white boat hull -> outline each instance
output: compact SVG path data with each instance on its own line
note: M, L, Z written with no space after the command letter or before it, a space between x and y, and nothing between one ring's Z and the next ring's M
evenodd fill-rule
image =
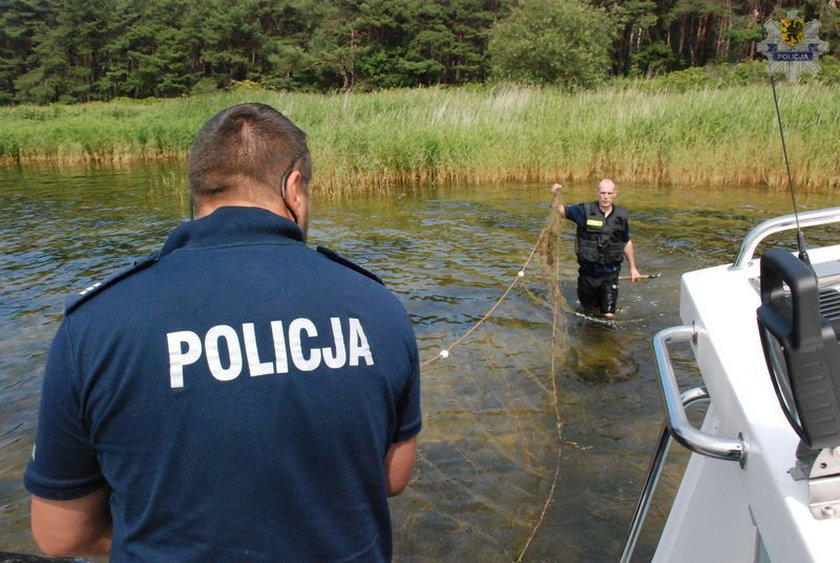
M696 334L693 350L711 401L701 430L706 434L730 438L742 437L747 452L743 466L736 462L692 454L653 560L659 562L725 562L729 561L820 562L840 561L840 519L817 519L810 513L808 481L795 481L789 472L794 467L799 439L781 409L768 372L759 336L756 312L761 302L756 280L760 276L756 259L740 268L721 266L684 274L682 281L680 314L684 327L694 327ZM816 270L820 263L840 269L840 249L840 245L812 250L809 255Z

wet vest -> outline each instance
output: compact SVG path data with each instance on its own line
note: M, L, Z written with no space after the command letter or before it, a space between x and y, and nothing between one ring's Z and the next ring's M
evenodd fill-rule
M596 202L585 203L586 215L584 224L577 224L576 252L579 263L596 264L600 265L621 263L623 261L625 242L623 238L628 222L628 213L623 207L615 206L609 216L605 219Z

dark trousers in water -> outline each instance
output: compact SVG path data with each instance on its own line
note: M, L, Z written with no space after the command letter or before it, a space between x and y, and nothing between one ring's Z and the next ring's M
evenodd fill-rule
M616 310L618 294L618 282L619 272L613 273L601 276L594 276L583 273L579 273L577 290L578 298L582 307L590 309L599 309L602 314L614 314Z

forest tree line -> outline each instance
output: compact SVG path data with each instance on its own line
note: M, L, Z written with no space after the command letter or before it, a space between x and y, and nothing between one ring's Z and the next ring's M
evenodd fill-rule
M821 21L820 38L836 45L840 35L838 0L765 1L713 0L71 0L0 0L0 104L84 102L119 98L173 97L216 90L235 82L251 81L268 88L320 92L442 85L466 85L496 80L557 85L570 89L591 87L609 76L650 76L711 63L732 63L755 58L755 42L764 38L762 21L798 8L800 16Z

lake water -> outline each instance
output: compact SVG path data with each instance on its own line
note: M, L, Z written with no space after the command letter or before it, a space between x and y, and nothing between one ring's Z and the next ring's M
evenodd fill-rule
M315 193L309 245L326 245L378 273L402 300L414 323L421 351L424 421L415 476L408 490L392 502L396 561L613 561L617 558L663 417L650 349L651 337L662 328L678 324L679 275L685 271L733 260L746 231L758 221L790 211L790 196L743 188L713 189L620 185L618 203L629 207L638 264L643 273L662 273L660 278L621 286L619 322L609 327L574 314L573 224L562 225L552 265L545 270L537 253L487 322L471 330L517 278L548 219L550 195L546 185L442 186L321 200ZM118 169L0 169L0 249L0 551L37 552L28 531L28 499L20 480L32 444L42 374L49 343L60 321L64 297L160 247L167 233L189 216L181 166L165 164ZM680 474L681 452L674 451L638 546L638 561L648 559ZM699 385L688 351L676 359L682 385ZM798 201L804 210L837 204L832 196L802 194ZM568 203L592 199L593 185L572 185L564 197ZM439 358L439 350L452 348L449 358ZM817 240L837 233L816 233ZM552 287L560 289L552 302Z

